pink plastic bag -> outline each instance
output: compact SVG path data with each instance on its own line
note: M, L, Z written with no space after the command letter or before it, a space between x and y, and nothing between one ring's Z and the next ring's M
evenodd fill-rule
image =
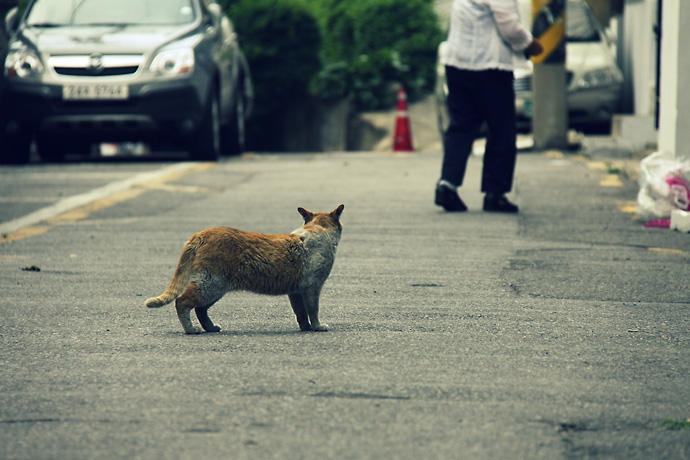
M672 174L668 174L665 178L666 182L669 184L671 196L674 205L679 209L686 211L688 211L690 207L690 182L680 175Z
M686 211L690 210L690 160L676 160L669 152L655 152L643 159L640 164L640 173L639 178L640 188L637 199L637 214L644 219L669 219L674 208Z

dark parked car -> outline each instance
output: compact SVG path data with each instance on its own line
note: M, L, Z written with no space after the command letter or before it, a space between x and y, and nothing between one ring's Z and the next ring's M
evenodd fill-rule
M59 160L67 153L95 153L107 143L144 142L152 149L185 149L193 160L215 160L222 153L237 153L243 148L245 120L251 110L253 95L250 72L231 23L218 5L208 0L33 0L20 19L15 8L6 16L6 28L11 34L4 66L4 92L0 109L0 163L28 162L33 142L43 159Z

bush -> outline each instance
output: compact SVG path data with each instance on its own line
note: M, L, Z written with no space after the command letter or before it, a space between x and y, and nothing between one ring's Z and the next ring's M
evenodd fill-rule
M409 98L413 100L433 89L435 78L435 62L437 46L444 39L431 0L284 0L276 2L241 0L222 0L222 4L229 8L230 14L238 29L243 46L255 45L253 36L245 36L243 29L244 20L237 17L235 4L245 7L250 2L255 10L265 7L284 7L288 5L312 16L320 28L323 42L319 50L321 61L318 72L313 72L310 87L312 93L323 98L332 98L350 95L359 110L385 109L395 103L395 93L391 86L399 83L406 89ZM260 37L265 40L260 46L268 45L271 40L282 40L282 36L272 36L268 31ZM301 65L300 61L293 61L293 64Z
M19 0L17 1L18 13L20 19L28 6L30 2L30 0Z
M257 88L257 98L265 100L259 105L267 110L282 106L279 100L285 97L296 98L302 97L308 93L308 83L312 77L321 67L319 56L320 46L320 33L312 15L293 0L242 0L231 7L231 17L239 35L242 48L249 62L255 84Z
M230 2L229 15L237 31L241 45L249 64L255 89L255 108L252 122L249 127L249 143L252 148L267 150L280 149L281 135L265 136L265 127L270 126L277 130L281 129L286 108L293 106L309 95L309 82L322 66L319 56L321 45L321 39L319 29L315 19L299 0L241 0Z
M395 96L391 88L392 83L401 83L412 100L433 89L435 75L435 62L437 46L444 39L431 0L320 0L329 3L328 8L320 8L327 16L320 19L324 40L322 56L326 64L346 63L350 70L350 85L354 99L361 110L385 108L394 102Z
M359 111L384 109L394 106L397 96L394 85L402 84L411 101L432 90L435 80L435 62L437 46L443 38L433 6L433 0L218 0L233 21L252 72L256 97L253 119L248 129L248 143L252 149L283 150L284 134L265 135L266 125L274 130L283 129L286 109L306 104L310 95L323 99L333 99L350 96Z

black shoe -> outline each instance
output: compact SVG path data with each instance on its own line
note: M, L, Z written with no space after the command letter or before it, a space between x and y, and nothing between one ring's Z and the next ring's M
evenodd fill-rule
M447 212L460 212L467 211L467 208L465 204L460 198L457 191L442 185L438 185L436 189L435 198L435 204L443 207Z
M512 203L502 194L486 194L484 201L483 210L492 212L513 213L518 213L519 209L518 206Z

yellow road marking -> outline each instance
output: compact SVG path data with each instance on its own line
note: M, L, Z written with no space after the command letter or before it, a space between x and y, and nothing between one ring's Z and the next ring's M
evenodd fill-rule
M682 250L676 249L667 248L649 247L648 250L653 252L657 252L662 254L671 255L681 256L686 257L690 256L687 252Z
M168 184L142 184L135 187L150 190L157 190L178 192L189 193L193 194L196 193L206 193L210 192L210 189L203 187L191 186L187 186Z
M14 262L22 260L26 260L28 257L25 255L18 255L14 254L16 255L0 255L0 263L7 262Z
M8 235L3 235L0 239L0 244L10 241L14 241L32 237L45 233L52 228L50 226L29 226L16 231Z
M146 187L153 187L165 183L171 182L187 175L207 170L215 166L217 164L212 162L208 162L206 163L201 163L192 168L170 174L139 184L139 186Z
M636 202L634 201L619 201L618 204L619 210L624 213L632 214L636 213Z
M114 194L81 207L73 209L53 218L45 220L47 223L52 224L67 222L73 222L87 218L90 214L136 197L144 193L145 189L128 189Z
M623 187L624 184L622 182L617 174L606 174L600 181L600 186L605 187Z
M608 166L606 163L599 161L588 161L586 164L587 168L593 170L608 170Z
M202 187L168 186L164 184L178 179L189 174L200 172L214 167L217 163L209 162L199 164L191 168L171 173L146 182L135 185L131 188L120 191L82 206L73 209L51 218L44 220L48 225L33 225L22 228L6 235L0 235L0 244L11 241L16 241L45 233L57 224L79 221L84 219L95 212L139 196L150 189L182 190L196 193L205 191Z

